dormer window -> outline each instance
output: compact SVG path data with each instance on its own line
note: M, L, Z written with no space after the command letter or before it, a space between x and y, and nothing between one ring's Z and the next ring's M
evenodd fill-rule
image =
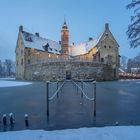
M32 38L31 37L27 37L29 38L26 38L26 41L32 42Z
M31 37L29 33L26 33L25 38L25 40L29 42L33 42Z
M50 43L48 43L44 46L43 46L46 52L47 50L48 52L49 44Z

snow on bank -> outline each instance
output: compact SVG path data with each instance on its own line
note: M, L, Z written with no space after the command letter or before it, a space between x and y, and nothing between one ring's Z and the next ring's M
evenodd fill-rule
M13 81L9 81L5 80L4 82L4 80L0 80L0 87L9 87L22 86L33 84L29 82L25 82Z
M27 130L21 131L5 132L1 132L0 135L0 140L140 140L140 126L116 126L114 127L93 128L85 128L75 129L59 130L53 131L35 130Z
M0 80L15 80L15 78L0 78Z

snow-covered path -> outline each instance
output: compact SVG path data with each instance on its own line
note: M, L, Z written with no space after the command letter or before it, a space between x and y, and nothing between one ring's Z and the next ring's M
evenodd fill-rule
M140 140L140 126L113 126L115 127L111 127L93 128L85 128L75 129L59 130L53 131L35 130L15 131L11 132L1 132L0 135L0 140Z

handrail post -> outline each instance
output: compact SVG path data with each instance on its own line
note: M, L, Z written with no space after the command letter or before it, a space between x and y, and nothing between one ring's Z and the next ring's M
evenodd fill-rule
M94 117L96 117L96 82L95 80L94 87L94 101L93 99L94 103Z
M78 93L78 86L77 87L76 85L77 95ZM78 83L77 81L77 86L78 84Z
M57 91L59 86L59 81L57 81ZM59 90L57 93L57 99L59 96Z
M47 81L46 82L46 103L47 107L46 114L47 112L47 117L49 117L49 83L51 82Z
M81 80L81 87L83 91L83 80ZM81 98L83 98L83 92L81 90Z

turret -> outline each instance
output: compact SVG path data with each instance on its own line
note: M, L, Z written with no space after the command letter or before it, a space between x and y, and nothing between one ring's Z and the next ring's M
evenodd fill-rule
M69 51L68 53L69 48L68 50L69 44L69 31L65 20L61 30L61 53L64 57L68 57Z

